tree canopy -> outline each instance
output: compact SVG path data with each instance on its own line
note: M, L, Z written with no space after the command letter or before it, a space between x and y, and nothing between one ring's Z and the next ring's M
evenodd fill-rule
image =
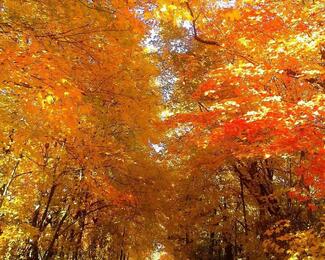
M325 255L325 159L324 136L325 96L324 70L325 60L324 3L312 0L228 0L1 0L0 5L0 253L1 259L194 259L322 259Z

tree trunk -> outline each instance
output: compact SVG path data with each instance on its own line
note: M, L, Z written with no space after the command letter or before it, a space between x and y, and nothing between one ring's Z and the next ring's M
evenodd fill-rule
M265 214L262 211L268 212L271 216L278 216L280 212L280 208L277 200L273 194L273 182L272 184L273 175L271 169L258 164L255 160L254 162L250 162L245 165L241 164L239 167L235 165L235 170L238 174L244 185L255 199L258 204L261 211L261 215Z
M70 206L68 206L63 216L59 222L56 229L52 239L48 247L48 248L44 254L43 259L43 260L47 260L51 258L53 254L53 248L56 241L59 236L59 232L64 222L68 215L68 212L70 208Z
M234 258L232 250L232 245L228 243L225 248L225 260L233 260Z

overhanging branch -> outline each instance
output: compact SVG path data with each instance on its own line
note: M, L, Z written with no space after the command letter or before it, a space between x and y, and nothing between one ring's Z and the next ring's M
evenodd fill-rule
M199 42L209 45L212 45L221 47L221 44L219 42L211 40L204 39L199 36L197 32L196 21L198 19L194 17L194 13L189 4L189 2L186 2L187 9L188 9L192 18L192 24L194 35L194 39L198 41Z

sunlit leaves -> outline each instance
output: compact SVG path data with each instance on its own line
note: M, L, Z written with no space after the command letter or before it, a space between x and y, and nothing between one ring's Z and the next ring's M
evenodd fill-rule
M279 233L278 240L265 239L265 256L281 258L299 256L313 255L305 252L315 250L314 245L306 245L306 251L297 253L282 244L291 239L288 234L280 234L285 230L278 227L271 231L265 228L284 215L295 224L286 227L288 232L299 233L300 225L317 225L324 196L323 154L324 142L322 121L324 117L324 102L322 93L324 88L323 69L324 58L323 51L323 33L321 21L322 5L319 1L218 1L189 1L185 4L174 1L163 1L164 5L174 4L179 9L190 12L191 19L167 12L162 22L179 19L189 22L189 28L184 29L186 37L179 34L185 40L192 39L192 46L185 55L170 55L171 63L180 78L176 95L185 94L180 98L174 98L188 106L175 109L173 115L164 120L163 125L170 128L167 134L169 158L175 159L171 164L183 167L182 176L204 181L214 180L216 197L221 194L217 191L221 185L216 176L233 176L243 183L250 209L242 213L240 220L244 223L249 216L256 221L249 224L248 236L262 238ZM196 228L212 236L218 233L220 241L229 235L217 227L210 229L201 224ZM261 242L257 239L244 245L247 256ZM213 245L214 239L207 240L195 237L193 242L200 241L207 248ZM225 209L217 208L217 212L225 213L228 226L234 224ZM227 202L231 201L233 194L229 191L222 193ZM242 233L245 226L242 222L240 228L236 227L232 229ZM202 202L193 202L204 211L204 198ZM170 26L163 25L163 29L169 32ZM201 62L192 62L195 56ZM259 258L256 253L252 258ZM259 233L263 229L266 233Z
M8 0L1 4L1 74L1 149L0 161L1 185L6 189L0 193L1 209L1 256L8 250L8 257L26 258L50 255L59 248L66 257L79 250L88 250L95 240L99 242L98 236L113 238L117 245L120 238L112 229L124 229L134 225L132 211L135 206L141 204L137 191L149 176L136 177L140 171L133 166L148 168L147 172L153 172L154 166L142 159L149 154L148 140L157 131L148 125L153 124L158 113L159 94L152 82L157 70L144 53L140 43L146 26L134 15L135 2L108 1L26 1L20 2ZM107 242L103 248L94 250L115 254L121 252L119 247L114 248L113 242ZM86 224L102 230L92 240L93 232L85 229ZM131 173L137 185L125 185ZM83 242L75 236L78 232L85 238ZM17 160L20 167L14 167Z

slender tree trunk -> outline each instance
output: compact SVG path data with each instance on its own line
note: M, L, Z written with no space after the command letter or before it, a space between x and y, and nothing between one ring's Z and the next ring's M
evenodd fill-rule
M44 254L44 255L42 260L47 260L51 258L53 254L53 248L55 243L59 236L59 232L66 218L67 218L70 207L71 206L68 206L63 216L59 222L55 231L52 239L48 247L48 248Z
M120 251L120 255L119 260L123 260L124 253L122 248Z
M247 223L246 208L245 200L244 196L244 192L243 181L241 177L240 178L240 193L242 204L243 213L244 219L245 233L247 236Z
M5 186L4 187L1 195L0 202L0 208L1 208L5 197L6 197L7 194L10 186L12 182L13 182L15 178L16 172L20 163L19 159L14 166L13 171L12 169L11 174L9 180Z
M214 253L215 237L215 232L211 232L210 234L210 238L209 253L209 258L212 259L214 258Z
M39 258L39 257L38 240L38 239L36 240L31 243L31 248L30 246L29 252L26 259L29 260L38 260Z
M46 225L45 226L45 221L48 213L49 207L51 203L53 197L57 186L56 184L52 184L52 186L51 186L48 198L45 209L44 211L40 222L39 225L40 230L43 231Z
M79 227L79 231L77 235L76 247L73 253L73 259L76 260L77 260L79 256L79 252L82 245L82 239L85 226L85 220L86 214L85 210L81 210L80 212Z
M225 248L225 260L233 260L234 258L232 250L233 248L231 244L229 243L228 243Z
M29 249L28 250L27 255L27 259L29 260L33 260L38 259L39 252L38 245L38 237L35 237L33 241L29 244L31 245ZM39 214L41 209L41 207L39 204L34 211L32 219L31 224L33 227L37 227Z

